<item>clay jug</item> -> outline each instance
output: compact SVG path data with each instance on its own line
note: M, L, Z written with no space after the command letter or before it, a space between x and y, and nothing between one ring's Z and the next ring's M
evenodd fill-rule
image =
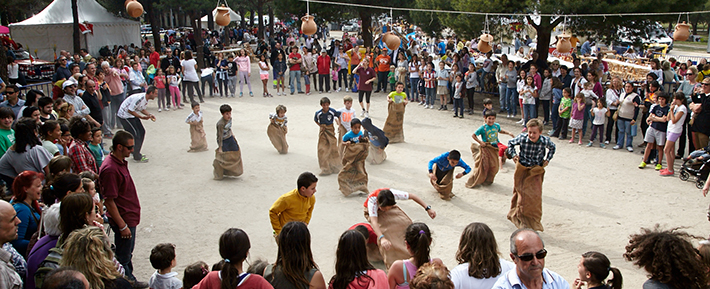
M673 39L676 41L684 41L688 39L690 34L689 27L690 27L684 20L682 23L678 23L675 28L675 30L673 34Z
M316 33L317 31L317 26L314 20L314 17L310 15L306 15L301 18L302 22L301 27L302 33L306 35L312 35Z
M388 33L383 34L382 40L390 50L395 50L399 48L401 43L401 39L396 35L390 32L386 32Z
M217 12L214 20L217 25L222 26L228 26L231 21L230 14L230 10L229 8L224 6L219 6L221 7L217 7Z
M572 49L571 43L569 39L571 37L568 35L562 34L564 35L560 35L560 37L557 43L556 47L558 52L561 53L569 53Z
M140 17L143 13L143 6L137 1L131 1L127 3L125 7L128 15L131 17L135 18Z
M481 36L478 43L478 50L483 53L486 53L492 50L491 42L493 41L493 36L487 33L482 35Z

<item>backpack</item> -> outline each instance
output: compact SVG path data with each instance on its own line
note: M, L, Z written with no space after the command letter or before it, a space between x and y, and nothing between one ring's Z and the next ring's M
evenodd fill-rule
M60 262L62 258L63 250L61 247L60 243L62 242L58 241L56 246L50 249L48 255L39 265L39 267L35 273L34 277L35 283L36 288L41 288L44 280L47 275L54 270L60 267Z
M420 78L418 83L417 86L418 86L417 88L419 92L420 95L426 95L425 84L425 80L422 78Z

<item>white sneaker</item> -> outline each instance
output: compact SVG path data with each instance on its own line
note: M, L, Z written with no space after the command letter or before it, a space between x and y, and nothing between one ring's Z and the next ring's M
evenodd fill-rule
M159 112L163 111L159 108L158 111Z
M361 112L361 117L364 117L366 112L367 111L363 110Z
M369 118L369 112L365 112L364 116L365 114L365 118Z
M517 122L515 123L519 124L523 124L524 120L525 119L521 119Z
M167 111L171 110L167 107L164 109Z
M338 87L337 92L340 92L341 90L341 88L339 88Z

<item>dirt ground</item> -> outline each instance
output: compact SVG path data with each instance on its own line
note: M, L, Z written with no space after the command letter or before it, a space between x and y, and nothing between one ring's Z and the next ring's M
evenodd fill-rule
M251 80L255 97L249 97L247 87L243 98L207 98L202 108L210 151L189 154L189 126L183 122L190 111L186 109L157 112L157 103L151 100L148 110L157 116L157 122L143 121L147 131L143 152L150 158L150 163L129 165L142 203L142 217L133 258L136 277L146 281L153 272L148 259L152 246L162 242L175 243L177 252L177 266L174 270L181 274L186 265L199 260L212 264L219 261L218 238L228 227L242 228L249 234L252 246L249 260L261 258L274 262L277 252L268 216L269 207L279 196L295 188L297 176L304 171L319 172L316 151L318 127L312 120L321 97L329 96L335 109L342 107L342 97L353 93L335 93L277 96L268 84L274 98L263 98L258 73L252 73ZM561 274L570 284L577 276L577 266L581 253L592 250L602 252L622 271L627 287L638 288L646 278L645 272L636 268L622 257L629 234L637 233L641 227L651 227L658 223L667 228L682 226L695 235L707 236L709 225L705 215L708 202L692 182L684 182L675 177L661 178L653 168L639 169L640 149L633 153L577 145L555 139L557 152L547 168L543 197L543 237L548 253L546 267ZM427 161L451 148L461 150L463 161L474 165L470 151L471 135L483 122L481 113L481 95L476 95L475 115L453 120L452 113L426 109L416 104L407 106L404 123L405 143L392 144L386 148L388 159L380 165L367 165L370 191L386 186L418 194L438 213L432 221L415 202L404 201L399 204L414 221L426 222L434 234L431 255L442 259L449 268L456 266L455 254L462 229L471 222L485 222L495 232L502 256L509 259L509 235L516 229L506 218L512 193L514 163L507 162L492 186L475 189L464 188L467 176L454 182L455 199L442 201L427 180ZM335 252L339 235L353 224L365 221L362 214L363 193L345 197L338 191L337 174L318 178L315 209L310 224L313 255L327 281L334 273ZM216 123L221 116L218 107L225 102L233 107L233 130L242 150L244 173L241 177L219 181L212 180L212 163L216 146ZM279 104L287 105L289 154L280 156L267 138L268 115ZM375 125L382 127L387 114L385 94L373 94L370 115ZM503 115L498 121L504 129L519 133L521 127ZM502 135L501 140L507 142L511 137Z

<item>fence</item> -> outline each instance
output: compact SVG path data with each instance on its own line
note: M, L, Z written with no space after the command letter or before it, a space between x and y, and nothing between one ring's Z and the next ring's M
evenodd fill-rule
M46 82L40 82L28 84L20 88L20 89L24 95L25 94L30 90L35 89L40 91L44 93L45 97L46 96L52 97L52 93L53 83L48 81Z
M674 56L667 56L667 58L672 57L676 58L676 60L682 63L686 62L688 60L692 60L693 64L693 65L697 65L699 63L700 59L706 58L707 57L698 56L680 55L676 55Z

